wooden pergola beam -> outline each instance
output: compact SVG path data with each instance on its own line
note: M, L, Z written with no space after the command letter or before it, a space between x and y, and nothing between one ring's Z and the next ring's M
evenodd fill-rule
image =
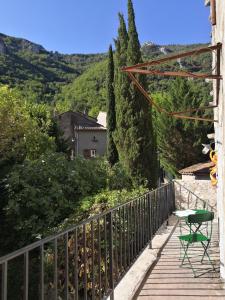
M187 57L189 56L198 55L209 52L219 49L221 49L222 45L221 43L217 43L216 45L200 48L194 50L181 53L173 55L170 55L160 59L154 60L147 62L121 68L122 71L128 71L131 69L136 68L140 68L155 65L161 64L168 61L175 60L181 58Z
M201 110L206 109L205 107L193 109L181 112L169 112L164 109L157 104L155 102L151 95L147 93L147 92L138 81L132 73L128 72L128 76L129 76L133 83L138 89L150 104L156 107L157 111L161 113L164 113L169 116L182 119L196 120L201 121L214 122L218 122L217 120L206 118L198 117L194 117L190 116L182 115L184 113L193 112ZM206 107L209 108L213 108L211 107Z
M142 63L131 66L121 68L121 71L127 73L133 83L152 106L154 106L159 112L167 114L169 116L177 118L195 120L213 122L218 122L218 120L200 117L195 117L183 115L185 113L195 112L203 110L210 109L214 108L218 106L219 93L220 85L220 80L223 78L220 74L220 56L222 45L220 42L215 45L201 48L190 51L185 52L178 54L167 56L163 58L144 63ZM200 78L204 79L207 78L212 79L216 79L217 85L216 105L212 106L206 106L202 107L194 108L181 112L169 112L164 109L157 104L152 97L142 86L139 82L134 75L134 73L142 74L147 75L159 75L168 76L187 77ZM164 71L144 69L142 68L146 67L163 64L165 62L177 59L209 52L213 51L216 50L217 61L216 70L216 74L211 74L193 73L185 71Z
M211 12L211 23L213 26L216 25L216 0L210 0Z
M166 71L164 72L156 70L148 70L136 68L132 68L128 70L124 70L125 72L143 74L148 75L152 75L171 76L187 77L198 78L202 78L207 79L205 78L212 79L222 79L222 76L218 75L209 74L197 73L196 74L184 71Z

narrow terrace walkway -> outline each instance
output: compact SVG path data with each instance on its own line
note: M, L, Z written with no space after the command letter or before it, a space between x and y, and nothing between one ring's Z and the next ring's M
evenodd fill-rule
M225 299L225 290L222 289L222 284L219 277L219 260L218 237L218 227L216 223L214 223L213 230L213 236L211 246L209 252L212 259L215 264L217 272L208 272L208 268L207 264L203 266L199 264L195 267L202 268L201 273L205 271L206 273L200 277L194 279L192 269L181 268L179 259L180 247L179 241L177 236L180 234L179 226L177 227L162 251L160 256L156 264L150 271L139 290L139 295L133 299L144 300L157 300L161 299L166 300L202 300L204 299L211 300ZM198 252L200 248L197 247L192 250Z

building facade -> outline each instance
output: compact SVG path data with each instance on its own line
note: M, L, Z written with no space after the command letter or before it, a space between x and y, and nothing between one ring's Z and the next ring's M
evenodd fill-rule
M223 79L220 80L219 87L216 81L214 83L214 104L218 104L218 107L214 109L214 118L219 122L215 122L215 145L218 155L218 167L217 174L218 178L217 191L217 204L219 216L219 220L220 252L220 265L221 277L225 280L225 79L225 12L225 0L206 0L205 3L206 5L210 5L211 14L212 32L212 44L222 43L222 46L220 56L220 65L219 72ZM216 54L214 52L213 57L213 69L216 73L216 66L218 62Z
M56 117L57 122L64 139L67 143L71 151L71 158L74 158L76 156L82 156L86 158L93 158L99 156L104 156L106 152L107 133L107 129L96 121L97 120L87 115L77 112L68 111L57 116Z

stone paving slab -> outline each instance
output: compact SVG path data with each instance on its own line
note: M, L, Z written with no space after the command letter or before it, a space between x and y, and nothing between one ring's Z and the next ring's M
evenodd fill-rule
M218 227L216 222L213 227L213 236L211 245L209 251L211 259L212 258L216 271L213 271L206 258L203 264L199 263L199 258L202 252L202 248L198 246L194 246L191 251L192 261L194 265L198 270L198 274L202 274L200 277L194 278L192 270L186 265L184 267L180 267L181 262L179 258L180 254L180 244L178 238L180 231L178 226L164 248L155 266L150 271L138 292L138 296L133 299L142 300L200 300L206 299L208 300L221 299L225 300L225 291L219 275L219 260L218 237Z

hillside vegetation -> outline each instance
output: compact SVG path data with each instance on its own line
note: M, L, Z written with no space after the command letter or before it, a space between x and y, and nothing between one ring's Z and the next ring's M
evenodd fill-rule
M61 103L60 110L69 108L82 111L87 108L89 113L95 116L99 110L105 110L106 106L106 54L61 54L57 52L48 51L42 46L23 39L0 34L0 84L6 84L10 86L19 88L23 93L26 99L32 102L45 102L51 104L57 102ZM177 70L181 68L194 72L210 72L211 68L211 53L180 60L181 61L174 61L169 64L160 67L161 70ZM161 46L150 42L144 44L141 50L145 61L168 54L189 50L207 45L203 44L183 45L165 45ZM167 90L168 84L173 78L154 76L148 76L148 83L149 91L154 92Z
M91 55L77 54L66 55L55 52L50 52L46 50L41 46L33 43L24 39L16 38L1 34L0 35L0 83L9 85L11 87L17 87L25 93L26 97L32 101L41 102L52 102L56 93L60 90L61 86L65 85L71 82L85 71L92 64L102 60L105 55L103 54L89 54Z
M88 70L78 77L71 83L65 86L63 86L57 97L57 100L63 100L67 103L66 108L70 107L74 109L82 110L87 109L91 115L95 116L99 110L105 110L106 104L106 71L107 65L105 59L103 61L95 64L88 68ZM192 72L211 72L211 54L208 53L197 56L190 57L180 60L170 61L172 62L157 67L158 70L168 70L173 71L183 69ZM170 54L190 50L194 48L208 46L204 44L184 45L178 45L160 46L152 44L144 44L142 47L142 53L144 61L148 61L157 57L162 57L166 54ZM149 92L153 93L162 92L166 92L170 82L175 80L175 77L152 76L147 77L148 88ZM201 86L205 89L206 93L210 93L211 85L201 81Z

